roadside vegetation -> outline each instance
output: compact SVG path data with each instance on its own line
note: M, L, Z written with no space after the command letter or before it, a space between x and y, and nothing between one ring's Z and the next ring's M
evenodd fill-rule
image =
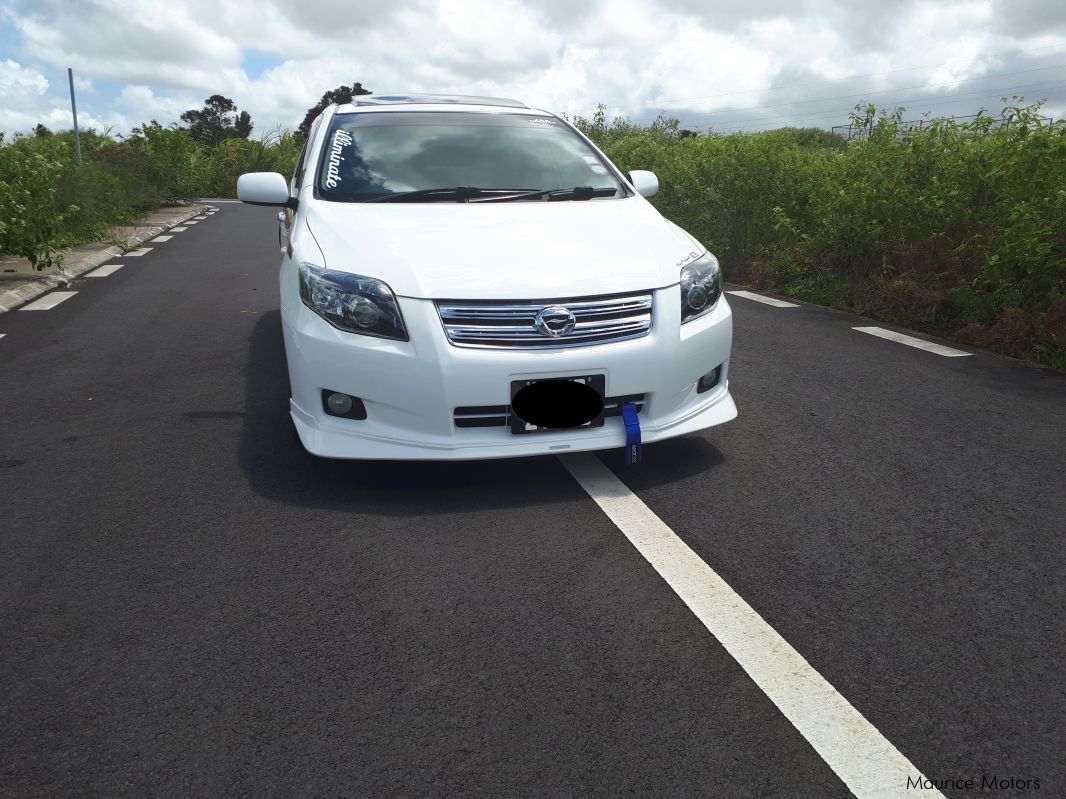
M88 130L81 133L82 167L76 165L73 131L54 133L39 124L32 135L8 138L0 132L0 253L22 256L41 269L59 265L62 249L93 240L108 240L114 227L133 223L159 207L205 196L225 197L234 196L237 177L245 171L293 171L302 143L292 132L279 130L252 138L252 120L229 100L218 95L207 99L203 109L186 111L181 117L190 127L165 126L153 121L123 137Z
M853 121L868 134L850 143L819 128L724 135L681 130L676 120L662 119L647 127L597 115L573 120L623 169L649 169L657 173L662 188L653 201L664 214L695 235L719 256L728 280L831 306L1066 370L1066 122L1046 123L1037 107L1015 100L997 115L965 123L936 119L919 130L907 130L900 114L857 107ZM237 176L248 171L293 172L308 122L328 103L368 93L359 83L325 92L295 133L283 129L252 137L252 119L218 94L181 116L187 128L153 122L122 137L88 131L81 136L84 167L75 166L73 133L53 133L39 126L32 136L0 137L0 252L24 256L41 269L58 264L62 248L109 236L112 226L131 223L157 207L203 196L234 197Z
M667 118L642 128L618 118L609 124L602 113L574 121L623 169L650 169L659 176L661 191L652 201L665 215L689 231L720 256L727 279L812 302L829 305L1066 370L1066 123L1044 121L1037 105L1022 105L1016 99L999 113L966 123L937 119L917 130L906 129L900 112L879 114L873 107L857 108L853 119L868 135L852 142L818 129L784 129L754 134L692 135Z

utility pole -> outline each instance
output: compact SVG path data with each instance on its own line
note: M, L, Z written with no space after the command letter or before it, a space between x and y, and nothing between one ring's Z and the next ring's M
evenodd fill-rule
M78 126L75 95L72 68L68 68L68 74L73 120L76 150L76 161L79 168L82 166L82 160L80 142L80 135Z

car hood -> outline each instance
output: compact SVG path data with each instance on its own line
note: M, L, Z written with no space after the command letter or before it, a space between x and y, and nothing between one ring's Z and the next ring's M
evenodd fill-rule
M623 200L483 203L336 203L312 199L305 219L324 256L326 268L385 280L397 295L430 299L546 299L647 290L675 284L679 281L680 264L702 249L690 236L662 217L648 202L636 197Z

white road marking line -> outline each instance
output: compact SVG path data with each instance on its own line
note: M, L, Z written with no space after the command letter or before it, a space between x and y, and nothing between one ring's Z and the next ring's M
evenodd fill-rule
M122 268L123 264L119 263L115 263L113 264L106 264L88 273L86 277L105 277L110 275Z
M189 225L193 225L198 224L198 222L194 220L188 220L184 223L187 227Z
M202 220L207 219L207 215L197 215L199 216L194 216L193 219L198 220Z
M1 339L6 336L6 334L0 333L0 339Z
M171 235L158 235L151 240L154 242L166 242L172 239L174 237Z
M188 229L186 228L188 227L181 226L179 227L174 227L170 229L171 233L178 233L183 232Z
M737 662L859 799L887 799L909 795L944 798L938 790L907 789L907 779L922 779L920 772L714 571L608 469L599 459L589 453L557 456L582 487Z
M54 291L45 295L39 299L18 309L22 311L29 311L48 310L53 308L76 294L78 292L70 291Z
M130 252L124 253L125 257L138 257L143 255L149 252L154 248L151 247L142 247Z
M927 341L914 337L874 326L869 327L853 327L854 330L924 350L946 357L961 357L973 355L971 353Z
M746 291L738 290L728 290L727 294L759 302L776 307L784 308L799 307L797 304L788 302Z

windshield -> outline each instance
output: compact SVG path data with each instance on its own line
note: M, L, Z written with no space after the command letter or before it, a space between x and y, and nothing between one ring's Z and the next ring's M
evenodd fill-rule
M333 123L321 156L317 179L318 196L331 201L366 201L401 193L418 192L412 199L428 202L443 199L466 201L472 196L470 191L449 195L426 190L461 187L489 192L505 190L537 192L584 187L599 189L594 196L609 195L612 188L622 197L626 193L606 165L578 135L557 119L519 114L443 112L390 112L337 115ZM589 199L587 191L574 197Z

